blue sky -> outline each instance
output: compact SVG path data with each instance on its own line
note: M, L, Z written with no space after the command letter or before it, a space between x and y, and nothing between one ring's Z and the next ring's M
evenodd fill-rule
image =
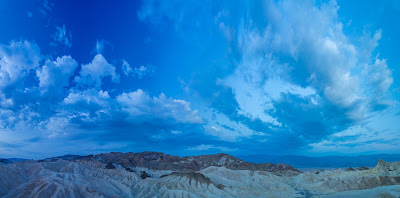
M277 155L291 154L313 156L338 155L351 155L400 152L400 91L399 87L400 59L398 52L400 29L396 22L400 20L400 3L396 1L184 1L177 0L163 1L68 1L44 0L22 1L0 1L0 157L39 158L67 154L86 154L116 151L128 152L159 151L176 155L192 155L224 152L236 155L250 155L254 154Z

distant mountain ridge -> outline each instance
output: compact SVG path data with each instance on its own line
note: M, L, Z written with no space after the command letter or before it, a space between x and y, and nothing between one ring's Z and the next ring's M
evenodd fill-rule
M400 161L400 154L377 154L373 155L369 155L349 156L332 156L316 157L298 156L294 155L278 156L258 155L238 156L238 157L246 161L254 163L259 163L264 162L275 163L279 162L280 163L288 164L296 168L334 168L357 167L365 166L368 167L373 167L379 159L383 160L387 162L391 162Z
M289 165L295 168L336 168L359 167L371 167L375 166L377 161L381 159L388 162L400 161L400 154L376 154L372 155L348 156L335 156L313 157L290 155L281 156L259 155L244 155L234 156L244 161L256 164L265 163L279 164L280 163ZM71 160L85 158L102 155L103 154L83 156L67 154L67 155L52 157L43 159L38 161L53 161L59 159L67 160ZM14 158L0 158L0 163L5 164L28 160L30 159Z
M98 161L106 164L110 164L114 163L120 165L125 168L136 167L141 167L156 170L167 170L185 172L189 172L198 171L205 168L213 166L221 167L225 167L232 170L256 170L272 172L279 175L292 175L300 173L300 171L292 167L292 166L280 163L275 164L271 163L260 163L256 164L248 162L227 154L222 153L211 155L188 156L184 157L175 156L159 152L155 152L145 151L147 152L135 153L130 152L126 153L116 152L104 153L96 155L79 156L77 155L66 155L57 157L47 158L42 160L38 160L38 162L46 162L55 161L59 159L66 160L83 160Z
M83 156L78 155L74 155L68 154L66 155L59 156L47 158L40 160L38 160L38 162L53 161L60 159L65 160L71 160L78 159L78 158Z
M0 164L8 164L16 162L27 161L30 159L16 158L0 158Z

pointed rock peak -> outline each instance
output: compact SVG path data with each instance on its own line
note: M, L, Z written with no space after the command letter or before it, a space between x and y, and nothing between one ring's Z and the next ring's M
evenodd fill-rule
M355 171L355 169L351 167L350 167L346 169L344 170L346 171Z
M187 173L181 172L173 172L167 175L163 175L159 178L170 177L177 177L184 178L188 179L190 184L192 183L192 181L197 183L201 183L209 185L212 183L210 179L202 174L197 172L191 172Z
M115 165L114 167L113 163L109 162L105 167L107 169L115 169Z

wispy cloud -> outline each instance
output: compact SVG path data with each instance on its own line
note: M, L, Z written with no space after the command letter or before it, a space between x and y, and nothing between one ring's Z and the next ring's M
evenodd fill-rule
M226 152L229 152L237 150L238 149L230 149L232 148L223 147L212 145L207 145L201 144L203 145L194 146L196 147L191 147L187 148L187 150L192 151L207 151L214 150Z
M125 76L133 76L139 78L137 79L141 79L154 73L155 69L154 69L155 67L151 65L146 66L142 66L144 65L134 68L132 68L127 61L123 60L122 67L123 73L124 71Z
M62 27L57 26L56 28L56 32L53 35L53 42L50 43L51 45L56 46L60 45L63 46L70 48L71 48L72 44L71 41L72 37L71 32L68 32L64 24Z

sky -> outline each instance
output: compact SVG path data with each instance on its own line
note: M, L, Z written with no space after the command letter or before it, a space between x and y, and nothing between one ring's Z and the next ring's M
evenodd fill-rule
M169 0L118 1L104 0L71 1L49 0L6 0L0 3L0 157L40 158L69 154L87 155L114 151L123 152L157 151L180 156L219 153L228 153L234 155L295 155L316 156L400 153L400 75L400 59L398 47L400 43L400 5L399 1L343 1L293 1Z

